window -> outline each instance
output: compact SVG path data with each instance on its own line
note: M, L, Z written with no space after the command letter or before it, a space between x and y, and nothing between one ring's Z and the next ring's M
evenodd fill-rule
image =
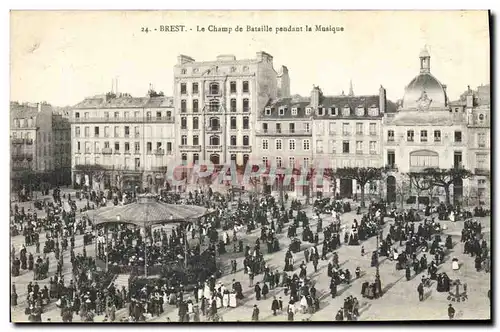
M356 141L356 153L361 154L363 153L363 141Z
M323 116L325 113L325 108L318 108L317 112L318 116Z
M303 166L306 170L307 169L310 167L310 162L309 158L305 157L303 160Z
M243 116L243 129L249 129L249 117L245 116L244 118Z
M181 113L186 113L187 111L186 100L181 100Z
M235 93L237 92L236 83L235 81L231 81L230 84L230 93Z
M387 154L387 166L394 168L395 166L395 151L388 151Z
M266 123L262 123L262 129L264 133L267 133L268 131L268 124Z
M193 117L193 130L198 130L199 128L199 118L197 117Z
M485 118L484 114L480 113L478 117L480 122L483 122Z
M478 133L477 137L478 147L481 148L485 148L486 146L486 134L484 133Z
M280 133L282 132L281 129L281 123L276 123L275 125L276 129L276 133Z
M441 131L439 130L435 130L434 133L434 142L440 142L441 140Z
M244 100L243 98L243 112L249 112L250 109L249 104L249 99L245 98Z
M350 134L351 132L349 123L343 123L343 135L346 136L350 136Z
M408 130L407 133L407 141L412 142L414 141L414 131L412 130Z
M297 113L297 109L295 106L293 109L292 107L291 114L292 116L296 116L298 112Z
M192 104L192 111L195 113L199 111L199 104L198 99L193 99Z
M180 91L182 95L188 94L187 93L187 87L186 83L181 83L180 86Z
M262 149L264 150L268 150L269 148L269 140L267 139L263 139L262 142Z
M81 147L81 146L80 142L77 142L77 152L80 153Z
M147 142L146 147L147 152L148 154L151 153L152 149L152 144L151 142Z
M395 138L394 130L388 130L387 133L387 141L392 142L396 139Z
M197 94L199 93L198 84L199 83L192 83L192 94Z
M271 115L271 108L270 107L266 107L265 110L265 115L267 116Z
M78 119L80 118L80 114L79 112L75 112L75 118ZM19 120L16 121L16 126L19 127Z
M262 157L262 162L266 167L269 163L268 158L266 157Z
M357 108L356 111L356 115L359 116L364 116L365 110L363 109L365 108L361 106Z
M462 132L460 131L455 131L454 136L454 140L457 144L458 143L462 142Z
M358 135L362 135L363 133L363 123L356 123L356 134Z
M343 153L349 153L349 141L343 141Z
M317 153L323 153L323 141L321 140L317 140L316 143L316 149Z
M289 167L293 168L291 169L295 168L295 157L289 157Z
M181 129L187 129L187 118L185 117L181 117Z
M329 142L330 148L330 152L333 154L337 153L336 152L336 141L334 140L330 140L330 144Z
M212 145L216 146L220 145L220 140L219 136L213 135L215 136L210 136L209 141L211 146Z
M310 131L310 124L308 123L304 123L304 131L307 133L311 132Z
M140 151L140 142L135 142L134 145L134 149L135 153L139 153Z
M370 141L369 144L370 154L376 154L376 141Z
M220 107L220 104L218 100L214 99L209 101L209 111L212 112L218 112Z
M211 95L218 95L219 93L219 84L217 83L210 83L209 87L209 91Z
M311 115L311 108L309 107L307 107L305 113L307 115Z
M119 118L119 112L114 112L114 117L115 119ZM86 116L88 113L85 113Z
M486 157L488 157L484 154L476 154L476 167L480 169L485 169L487 168L486 161Z
M237 137L234 135L233 134L230 138L230 145L232 146L236 146L237 144Z
M120 150L120 144L119 142L115 142L114 147L115 152L119 152Z
M427 142L428 137L427 134L427 130L421 130L420 135L420 141L423 142Z
M237 125L237 121L236 116L235 118L234 116L230 118L230 128L231 130L235 130Z
M183 165L187 164L187 154L185 153L184 152L181 156L182 163Z
M335 122L329 122L329 134L331 135L335 135L336 133L336 126Z
M125 153L130 153L130 146L129 142L125 142L124 147Z
M232 162L236 162L237 158L236 154L231 154L231 156L230 157Z
M276 150L281 150L282 148L282 140L280 139L276 139L276 143L275 141L276 146Z
M304 139L303 142L303 150L305 151L309 151L310 149L310 140L308 139Z
M282 167L282 158L278 156L277 158L276 156L276 166L280 168Z
M182 135L181 138L181 145L185 146L186 144L187 146L187 135Z
M151 121L151 112L148 111L146 114L146 118L148 122Z
M75 127L75 137L80 137L80 127L76 126L78 127Z
M285 112L286 108L284 107L280 107L279 110L279 116L284 116L285 114Z
M378 116L379 114L379 109L376 107L371 107L369 110L369 116Z
M181 69L181 74L183 74L183 75L187 73L187 70L185 69Z
M197 135L193 135L193 145L195 146L199 145L199 136Z
M157 120L161 120L162 116L162 113L158 111L157 113L156 111L156 116Z
M107 142L104 142L104 148L109 149L110 147L109 141L105 141Z
M247 81L243 81L243 93L249 93L249 82Z
M343 116L349 116L350 114L350 108L347 106L343 108L342 113Z
M460 151L455 151L454 154L454 168L458 168L462 167L462 152Z
M377 134L377 124L375 123L370 123L369 126L369 131L371 136L376 136Z
M289 142L289 150L295 150L296 146L296 142L295 139L290 139Z
M439 167L439 159L438 155L410 155L410 166L415 167L423 167L427 168L434 167Z
M85 127L84 129L84 133L85 137L89 137L89 127Z
M167 154L170 154L172 151L172 144L171 142L167 142Z
M167 111L166 114L166 116L167 120L171 120L172 116L172 115L171 111Z
M124 129L125 133L125 137L126 137L128 138L130 134L130 128L129 126L125 126Z
M119 137L119 128L120 127L116 126L114 128L114 137Z
M295 124L293 123L289 123L289 132L291 133L295 133Z
M136 111L135 113L134 111L134 118L136 118L136 119L140 117L140 112ZM108 112L108 116L109 118L109 114Z
M219 130L220 128L220 126L219 119L215 117L211 118L210 117L209 123L210 121L210 129L213 130Z
M230 100L230 111L232 112L236 112L237 105L236 101L237 100L233 98L233 99Z
M243 135L243 146L249 146L249 136L245 135L244 137Z

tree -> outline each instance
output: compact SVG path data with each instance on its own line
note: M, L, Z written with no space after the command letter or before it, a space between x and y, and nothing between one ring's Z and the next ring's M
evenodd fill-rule
M464 179L468 178L472 176L472 172L466 169L457 167L457 168L444 169L432 168L428 168L423 171L428 176L429 176L433 185L444 189L446 197L446 204L449 205L450 203L450 186L456 181L460 179Z
M402 174L401 177L401 181L396 181L396 199L399 195L400 199L401 208L403 211L404 207L404 203L406 199L406 197L410 195L410 189L411 189L410 185L410 181L407 174Z
M360 186L361 190L361 207L365 207L365 185L370 181L374 180L378 180L382 178L382 168L366 167L349 167L347 168L341 168L337 170L338 177L346 179L355 179Z
M419 207L419 199L422 192L430 190L434 185L433 184L432 178L427 173L423 172L411 172L407 174L410 182L410 186L411 188L415 188L416 196L416 200L417 210Z
M330 168L328 168L324 170L324 175L323 173L324 178L328 180L331 183L333 191L333 195L335 198L335 194L337 189L337 185L336 181L337 179L337 175L334 169Z

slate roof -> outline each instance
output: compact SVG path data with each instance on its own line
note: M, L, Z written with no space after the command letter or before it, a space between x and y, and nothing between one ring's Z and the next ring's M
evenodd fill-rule
M100 96L96 96L84 99L84 100L73 107L75 109L87 109L110 108L145 108L168 107L173 107L173 97L133 97L129 95L125 95L114 98L108 98L104 95Z
M368 113L368 109L372 107L379 107L379 95L371 95L369 96L324 96L318 107L327 109L324 116L318 116L315 112L311 112L311 115L306 115L305 112L306 108L310 106L310 98L300 98L296 97L292 98L282 98L274 101L270 100L264 109L260 111L260 118L272 119L275 118L283 119L292 118L307 118L311 117L316 118L346 118L342 114L342 109L347 106L351 109L351 114L349 118L353 117L358 118L355 114L356 109L361 106L365 109L365 117ZM397 106L394 102L387 100L385 113L392 113L397 112ZM328 109L331 108L338 108L337 115L330 115ZM285 115L279 115L279 108L285 106L286 106ZM265 108L268 108L271 107L271 114L266 116ZM292 116L291 111L296 107L297 109L297 115Z

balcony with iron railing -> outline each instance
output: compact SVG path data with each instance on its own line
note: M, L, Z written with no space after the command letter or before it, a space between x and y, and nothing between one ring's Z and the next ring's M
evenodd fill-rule
M237 146L239 145L232 145L227 148L231 151L238 151L247 152L251 152L251 146L247 145Z
M163 149L156 149L155 151L154 149L154 154L159 156L160 155L165 155L165 150Z
M222 150L222 146L220 145L207 145L206 148L207 151L214 152L221 152Z
M76 124L81 123L174 123L174 117L126 117L128 118L120 117L116 118L112 117L90 117L86 118L73 118L71 122Z
M272 136L276 135L283 136L309 136L313 135L311 130L306 130L294 129L292 130L288 129L260 129L256 131L256 135L263 136Z
M206 129L207 132L212 133L221 133L222 131L222 130L221 126L207 126Z
M201 151L201 146L199 145L180 145L179 148L180 151L185 152L197 152Z

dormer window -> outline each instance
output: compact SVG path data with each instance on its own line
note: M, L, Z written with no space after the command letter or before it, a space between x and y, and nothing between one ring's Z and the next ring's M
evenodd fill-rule
M318 116L323 116L325 113L325 108L318 108L317 113Z
M271 108L270 107L266 107L265 110L265 114L266 116L270 116L271 114Z
M298 112L297 108L295 107L293 108L292 108L291 112L292 116L296 116Z
M185 75L187 72L187 70L185 69L181 69L181 74Z
M342 111L342 115L345 116L350 116L350 110L349 106L345 106Z
M285 115L286 107L280 107L279 110L279 114L280 116L284 116Z
M369 116L378 116L379 114L379 109L376 107L371 107L369 111Z
M359 116L364 116L364 108L363 106L359 106L356 111L356 115Z
M328 109L330 117L331 116L336 116L337 114L337 108L335 107L330 108Z
M308 107L307 106L305 114L307 115L311 115L311 109L312 108Z

